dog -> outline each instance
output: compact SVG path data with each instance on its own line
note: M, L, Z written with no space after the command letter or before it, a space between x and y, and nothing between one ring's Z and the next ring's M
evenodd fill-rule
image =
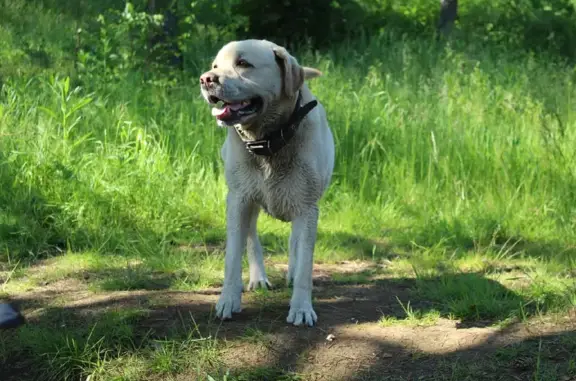
M291 223L288 270L286 276L287 285L293 286L289 312L286 321L296 326L305 325L312 326L317 323L317 315L312 306L312 285L313 257L319 214L319 202L331 182L334 167L335 149L333 136L327 120L325 109L312 94L305 81L323 75L319 70L301 65L285 48L267 40L250 39L228 43L219 50L212 64L212 68L200 76L201 95L212 108L212 113L220 127L229 127L221 151L228 193L226 200L226 246L223 288L216 306L216 316L224 320L241 311L242 281L242 252L247 249L250 276L247 290L272 287L266 275L262 249L257 232L257 220L261 209L274 218Z

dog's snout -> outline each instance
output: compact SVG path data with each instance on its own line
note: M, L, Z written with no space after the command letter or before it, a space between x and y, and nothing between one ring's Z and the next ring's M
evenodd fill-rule
M219 79L218 75L212 72L207 72L200 76L200 84L207 87L210 87L214 85L219 83Z

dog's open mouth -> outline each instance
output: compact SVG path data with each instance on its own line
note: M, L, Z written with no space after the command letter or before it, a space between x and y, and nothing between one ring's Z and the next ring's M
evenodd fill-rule
M214 96L210 96L209 100L214 106L212 110L212 115L218 119L227 122L239 120L243 117L253 114L259 111L263 104L262 98L257 97L239 102L231 103L226 102L219 98Z

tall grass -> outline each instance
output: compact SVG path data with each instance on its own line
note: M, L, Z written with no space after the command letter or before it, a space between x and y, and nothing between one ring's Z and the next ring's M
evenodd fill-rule
M414 243L429 247L441 242L449 247L473 247L500 244L511 238L526 242L533 253L564 261L574 252L575 212L574 79L572 70L544 56L499 54L494 58L473 46L442 47L425 40L391 39L385 34L355 45L343 45L329 54L299 52L300 62L320 68L325 76L308 84L327 109L336 140L337 160L333 185L323 203L321 229L379 236L399 245ZM68 78L60 76L8 77L3 84L0 111L2 202L2 235L7 246L5 255L25 257L53 247L76 250L89 248L109 252L161 252L171 240L211 240L222 237L224 188L218 151L226 131L217 128L199 94L194 72L180 76L176 84L142 84L135 75L119 83L87 84L76 88ZM261 226L266 231L284 231L283 225L270 220Z
M530 53L464 33L464 38L440 43L429 37L387 27L317 52L304 47L293 52L302 64L319 68L325 75L308 83L326 109L336 143L336 166L332 184L322 202L316 257L319 263L348 259L380 260L384 257L394 260L390 275L416 278L412 296L434 303L441 310L423 311L406 307L407 323L418 325L422 318L432 324L441 316L503 319L576 306L573 275L576 264L576 81L572 66L556 56ZM73 55L79 28L87 28L107 5L81 1L77 9L57 0L33 2L0 0L0 277L3 285L77 277L87 270L90 284L104 290L155 288L197 289L221 282L226 189L219 150L227 131L217 127L200 95L197 78L228 36L206 27L189 43L184 70L165 75L127 70L110 75L105 63L84 73L75 66ZM33 353L31 361L53 378L95 375L114 368L121 375L134 368L138 374L121 379L139 379L150 362L157 374L173 374L219 357L213 344L197 344L195 339L154 343L144 338L141 347L131 342L132 328L121 315L92 332L77 315L69 318L82 326L59 329L58 318L45 313L42 327L24 329L12 350L10 338L0 340L0 357L5 364L23 353ZM267 254L280 261L286 258L289 226L263 215L258 225ZM512 290L502 286L491 260L529 264L521 269L530 280ZM56 257L40 274L26 271L43 258ZM428 13L429 0L415 2L413 20ZM473 0L463 8L463 19L474 25ZM365 282L370 276L343 274L340 281ZM484 273L451 276L461 270L480 270ZM396 320L383 317L382 325L397 324ZM505 11L502 1L489 9ZM408 14L414 9L396 5Z

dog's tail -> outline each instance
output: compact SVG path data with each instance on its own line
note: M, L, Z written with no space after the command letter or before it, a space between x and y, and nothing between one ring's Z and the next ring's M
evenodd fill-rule
M307 80L315 78L322 76L322 72L317 69L309 67L303 66L304 74L304 79Z

